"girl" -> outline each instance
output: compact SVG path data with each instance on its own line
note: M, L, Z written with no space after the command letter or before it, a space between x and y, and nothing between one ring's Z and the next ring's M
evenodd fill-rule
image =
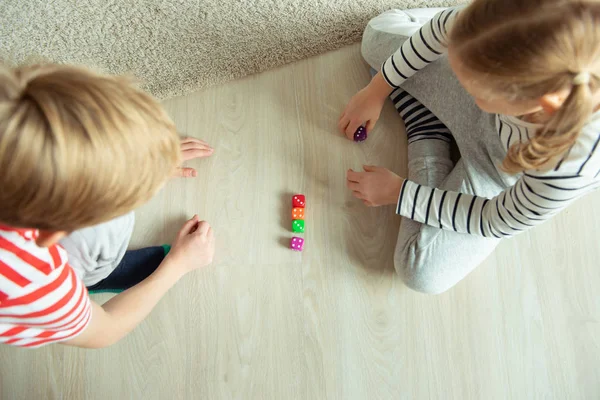
M373 19L365 31L362 47L363 56L372 67L379 70L370 83L351 99L340 119L339 129L350 138L361 124L372 130L386 97L390 96L405 124L408 137L408 178L404 179L383 168L365 166L365 172L347 171L347 187L368 206L396 204L396 212L403 217L395 253L395 268L409 287L427 293L442 293L461 280L490 254L502 239L525 231L549 219L576 200L600 185L600 3L593 1L559 0L475 0L470 6L442 10L432 17L430 10L391 11ZM460 158L455 164L450 152L454 144L459 150Z

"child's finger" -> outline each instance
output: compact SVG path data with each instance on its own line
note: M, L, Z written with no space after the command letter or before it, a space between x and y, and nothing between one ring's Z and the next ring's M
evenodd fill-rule
M197 138L191 137L184 137L181 139L181 143L183 144L188 143L197 143L202 144L208 146L208 145L209 144L204 141Z
M353 191L354 198L355 197L359 199L364 200L365 200L364 194L359 191L355 191L357 190Z
M184 151L182 154L183 161L186 161L191 160L197 158L207 157L213 154L214 150L212 149L203 148L201 149L192 149Z
M365 126L365 130L366 128L367 133L370 133L374 127L377 121L377 119L373 120L368 120Z
M198 227L194 234L201 235L207 235L209 232L211 228L209 223L205 221L201 221L198 223Z
M346 185L347 183L347 188L353 191L359 191L361 186L359 185L361 184L348 180L347 179Z
M352 170L348 170L347 173L347 180L353 182L360 183L361 173L358 173Z
M363 168L366 172L376 172L378 168L379 167L367 165L364 165Z
M341 133L345 133L347 127L350 122L350 121L347 117L343 117L339 122L338 125L338 129Z
M350 135L354 135L354 134L359 127L361 126L361 122L357 121L351 121L347 127L345 133L346 131L346 136L347 134L350 138Z
M363 203L368 207L373 207L374 205L374 204L367 200L363 200Z
M185 167L187 168L177 168L175 175L181 177L187 178L191 177L195 177L197 176L197 172L195 169Z
M181 150L184 151L194 149L212 149L208 144L199 142L187 142L181 144Z
M185 222L185 223L179 231L178 233L178 237L183 237L187 235L193 231L196 227L198 223L198 218L195 214L192 218Z

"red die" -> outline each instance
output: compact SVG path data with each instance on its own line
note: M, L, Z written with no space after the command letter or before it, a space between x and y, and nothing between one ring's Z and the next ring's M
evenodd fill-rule
M304 208L293 208L292 211L292 219L295 220L303 220L305 219Z
M301 194L295 194L292 199L294 209L295 208L305 208L305 196Z

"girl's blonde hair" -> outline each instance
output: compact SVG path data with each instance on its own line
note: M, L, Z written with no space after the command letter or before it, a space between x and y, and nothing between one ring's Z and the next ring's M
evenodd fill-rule
M467 68L482 77L494 92L502 95L510 100L537 100L545 95L565 91L569 93L563 104L528 143L513 145L502 165L506 171L517 173L526 170L548 167L551 162L566 152L576 141L582 129L594 111L594 95L600 84L600 3L596 1L554 0L475 0L470 6L461 12L450 35L450 45ZM578 83L574 77L591 75L589 82Z
M11 69L0 65L0 223L18 227L71 231L105 221L129 211L149 200L173 172L179 160L179 139L174 125L161 106L155 99L135 87L126 78L100 75L83 68L47 64Z

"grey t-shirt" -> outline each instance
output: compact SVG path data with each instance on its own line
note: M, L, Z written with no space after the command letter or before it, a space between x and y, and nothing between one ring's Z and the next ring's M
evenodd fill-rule
M134 212L125 215L101 224L79 230L62 239L60 243L68 253L69 263L79 277L87 287L91 286L103 280L111 274L121 261L128 247L133 230L135 221Z

